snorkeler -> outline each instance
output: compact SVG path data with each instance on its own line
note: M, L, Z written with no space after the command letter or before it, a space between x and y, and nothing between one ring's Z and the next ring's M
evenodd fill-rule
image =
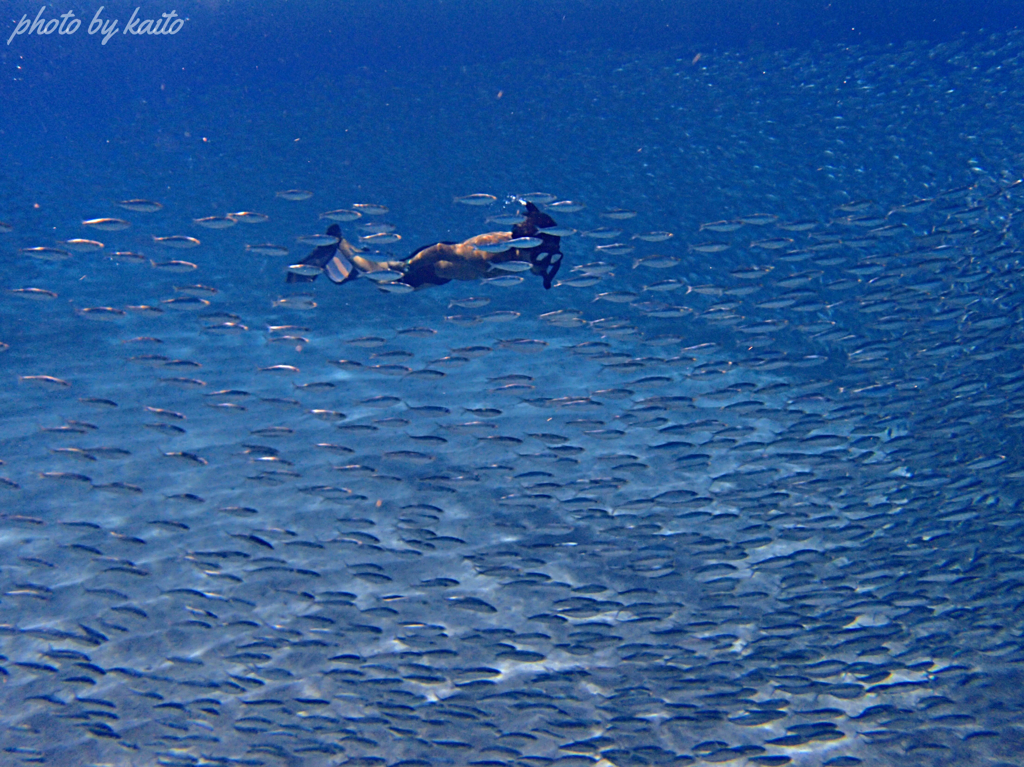
M357 249L341 236L340 228L335 223L328 228L327 234L338 238L338 243L318 247L298 264L289 267L287 282L306 282L315 280L322 270L337 285L365 275L383 285L404 286L408 290L444 284L452 280L473 280L528 270L542 277L545 289L549 289L561 265L560 238L543 231L556 226L556 222L528 201L523 221L516 224L510 232L492 232L478 235L460 243L442 242L422 247L403 260L376 261L367 257L367 251Z

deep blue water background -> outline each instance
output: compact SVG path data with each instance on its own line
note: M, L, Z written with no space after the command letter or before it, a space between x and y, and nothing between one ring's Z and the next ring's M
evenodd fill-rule
M233 3L214 0L177 6L157 3L140 5L143 19L174 9L189 21L175 37L116 36L105 45L85 30L100 4L75 1L45 5L44 19L73 9L84 25L74 36L20 37L0 47L0 156L7 185L7 219L26 215L24 203L36 204L41 180L58 179L70 219L99 213L79 208L118 188L137 196L160 175L162 184L146 193L164 199L168 180L211 191L205 161L229 178L234 196L242 198L257 168L263 180L299 186L303 171L324 174L337 189L392 195L399 178L408 186L417 162L465 149L447 144L452 129L472 132L475 123L493 128L517 127L493 138L495 161L484 168L475 156L451 157L461 183L441 196L495 183L495 170L513 166L518 184L531 179L531 168L564 157L563 135L544 133L545 118L582 105L546 98L545 76L564 84L579 76L572 64L588 56L614 60L666 51L685 59L724 50L753 54L790 48L794 53L841 44L898 45L908 40L940 41L1011 29L1024 20L1024 9L1015 2L767 2L570 2L522 3L460 2ZM481 84L462 75L491 68L504 74L489 80L490 96L505 95L510 113L487 115L473 103ZM24 13L33 19L42 4L18 0L5 7L3 43ZM346 160L350 175L343 179L331 163L346 132L358 141ZM530 98L532 129L508 119L518 94ZM120 18L122 28L136 3L112 2L103 6L103 18ZM380 161L389 154L408 167L387 178ZM244 203L226 191L222 199L202 199L212 209ZM643 114L620 121L623 132L643 122ZM623 164L604 147L600 154L610 168ZM550 174L534 175L542 186ZM448 124L439 131L433 116Z
M680 2L631 2L560 0L549 2L422 1L381 3L374 0L334 3L273 0L254 4L224 1L149 3L140 6L143 19L174 9L189 21L175 37L140 38L119 34L105 45L85 32L89 21L102 6L104 18L119 18L122 28L136 3L84 3L79 0L46 4L45 19L73 9L84 24L74 36L20 37L0 48L0 114L5 160L17 155L22 143L38 138L66 148L85 145L130 122L142 99L169 122L182 118L189 101L233 82L263 104L279 103L280 89L321 78L338 81L364 70L413 72L517 60L534 65L564 53L636 53L668 48L689 55L712 50L805 50L814 45L901 43L908 40L944 41L966 33L1007 31L1024 22L1024 6L1009 0L875 0L838 2L782 0L707 0ZM20 0L4 5L3 43L24 13L33 19L42 3Z

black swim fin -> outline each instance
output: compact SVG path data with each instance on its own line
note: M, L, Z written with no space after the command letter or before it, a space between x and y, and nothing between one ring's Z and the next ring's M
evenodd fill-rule
M540 257L531 258L534 268L534 272L538 274L543 278L544 288L549 289L552 287L553 281L561 266L562 260L562 254L559 252L548 254L544 254Z
M551 288L555 276L561 267L562 255L560 251L560 237L539 230L556 226L556 221L531 202L527 202L525 206L526 211L524 220L512 228L512 238L535 237L540 239L541 243L530 250L530 259L536 273L543 277L545 290Z
M338 252L338 245L333 244L319 247L314 250L299 263L305 265L310 265L326 269L328 265ZM313 282L318 275L308 276L289 272L286 279L287 283L306 282ZM335 222L327 230L327 234L341 239L341 229Z
M354 279L358 274L354 269L352 262L342 253L341 249L337 249L334 256L327 263L324 267L324 271L330 280L336 284L340 284L350 279Z

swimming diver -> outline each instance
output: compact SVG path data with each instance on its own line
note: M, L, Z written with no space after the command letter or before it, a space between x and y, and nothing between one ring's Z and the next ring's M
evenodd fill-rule
M341 236L340 226L332 223L326 234L339 238L338 243L318 247L299 263L288 269L287 282L313 282L322 270L332 282L339 284L353 280L360 275L390 271L402 275L388 281L392 284L403 284L415 289L444 284L452 280L470 280L510 273L499 266L508 262L529 262L531 273L542 276L545 289L549 289L561 265L560 238L544 231L556 226L556 221L527 201L524 220L514 226L511 232L491 232L475 236L460 243L441 242L419 248L404 260L375 261L365 256L368 251L356 248ZM540 242L529 247L501 246L518 240L525 245L535 240Z

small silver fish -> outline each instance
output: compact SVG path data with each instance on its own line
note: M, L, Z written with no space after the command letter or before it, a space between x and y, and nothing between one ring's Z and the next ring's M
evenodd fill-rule
M610 243L595 246L595 252L601 255L607 255L616 256L627 255L636 249L632 246L621 243Z
M672 232L662 231L656 231L654 232L643 233L633 235L633 239L639 239L646 242L656 243L666 241L674 236Z
M493 264L492 268L511 273L523 272L532 268L532 264L527 261L514 260Z
M161 237L153 237L154 242L162 246L177 249L189 249L197 247L201 244L199 240L190 236L178 235Z
M238 222L228 217L211 216L201 218L193 219L193 223L211 229L225 229L233 226Z
M705 242L689 246L691 250L703 253L716 253L721 252L730 248L732 244L721 242Z
M655 255L634 259L633 266L634 269L640 266L659 269L672 267L680 263L680 260L671 256Z
M486 322L507 322L520 318L520 313L513 311L497 311L480 316L479 320Z
M286 268L288 272L307 277L315 277L323 272L323 268L312 264L304 264L300 263L290 265Z
M778 220L778 216L773 214L759 213L738 217L738 221L744 224L759 226L764 226L773 223Z
M475 193L462 196L458 196L454 198L454 202L470 206L484 206L489 205L496 201L498 197L484 193Z
M630 303L637 300L639 297L637 294L630 291L608 291L610 292L601 293L594 297L594 301L606 301L614 303Z
M296 240L303 244L318 247L337 244L340 238L331 234L314 234L299 236Z
M519 195L519 199L525 202L531 202L540 205L547 204L553 202L557 199L557 196L549 193L539 192L533 192L522 195Z
M581 211L585 208L584 204L569 200L564 200L550 203L546 205L547 208L558 213L573 213Z
M509 240L508 240L498 242L476 245L474 249L485 253L494 254L502 253L510 250L513 246Z
M539 238L535 237L519 237L507 241L507 243L510 247L520 249L529 249L534 248L542 244L543 241Z
M414 291L416 289L407 283L395 281L397 282L393 282L377 283L377 286L380 291L388 293L401 294L406 294Z
M395 281L404 276L403 273L392 270L380 270L382 271L366 272L360 275L377 283L390 283Z
M505 214L501 215L490 216L484 220L488 223L496 224L500 226L514 226L522 223L526 220L523 216L516 214Z
M583 275L583 276L571 278L567 280L563 280L555 283L555 287L562 286L581 288L592 286L600 281L602 277L595 275Z
M245 247L246 252L260 255L275 256L286 256L289 252L286 247L270 243L264 243L260 244L247 244ZM337 242L337 238L333 238L334 242Z
M483 279L482 282L490 284L499 287L510 287L522 283L524 278L517 275L501 275L503 276L492 277Z
M33 300L42 301L54 299L58 297L57 293L47 290L39 288L18 288L16 289L11 289L10 293L16 296Z
M384 232L362 236L358 238L360 243L368 245L385 245L392 244L401 240L401 236L395 233Z
M451 299L449 303L449 308L455 307L468 308L479 308L487 305L492 302L490 298L482 297L474 297L455 298Z
M362 214L359 211L346 209L338 209L319 214L319 219L326 219L338 222L349 222L360 218Z
M21 248L19 252L37 259L52 262L67 260L73 257L71 253L65 250L54 248L41 246L39 247L33 247Z
M87 226L101 230L110 232L123 230L130 227L131 223L122 219L114 218L96 218L82 221L82 225Z
M278 299L273 301L273 306L304 310L308 310L316 308L317 304L313 299L305 296L295 296Z
M188 311L195 311L204 309L210 306L210 301L194 296L187 296L163 300L161 303L166 307L172 309Z
M312 191L297 189L288 189L290 190L279 191L275 193L275 196L279 198L291 201L301 201L309 199L314 195Z
M197 265L191 262L176 260L161 262L150 261L152 268L174 273L185 273L198 269Z
M45 375L28 375L24 376L19 376L19 380L27 383L31 383L52 390L58 390L67 388L71 386L69 382L53 376Z
M129 251L118 251L108 256L112 260L122 263L137 264L145 263L148 259L142 254Z
M599 228L582 232L580 236L592 239L599 239L603 240L610 239L614 239L618 237L622 234L622 230L618 229L613 229L604 227Z
M631 219L637 216L637 212L633 210L618 208L613 208L599 214L603 217L615 220L624 220Z
M381 221L365 221L355 225L357 229L368 234L377 234L393 232L398 228L393 224Z
M120 207L135 212L151 213L159 211L164 207L161 203L149 200L141 199L130 199L116 202L115 204Z
M699 231L707 230L722 233L734 232L742 227L743 222L735 220L722 220L720 221L702 223L699 227Z
M185 295L201 297L208 295L216 295L219 291L215 288L200 284L194 284L196 285L176 286L172 287L174 291Z
M62 244L70 250L77 252L94 252L104 248L104 243L93 240L76 238L64 241Z
M90 319L99 320L112 320L122 318L126 316L126 311L110 307L85 307L78 311L79 315Z
M232 220L239 223L254 224L262 223L269 220L269 216L263 214L250 211L237 211L239 212L228 213L227 217Z

